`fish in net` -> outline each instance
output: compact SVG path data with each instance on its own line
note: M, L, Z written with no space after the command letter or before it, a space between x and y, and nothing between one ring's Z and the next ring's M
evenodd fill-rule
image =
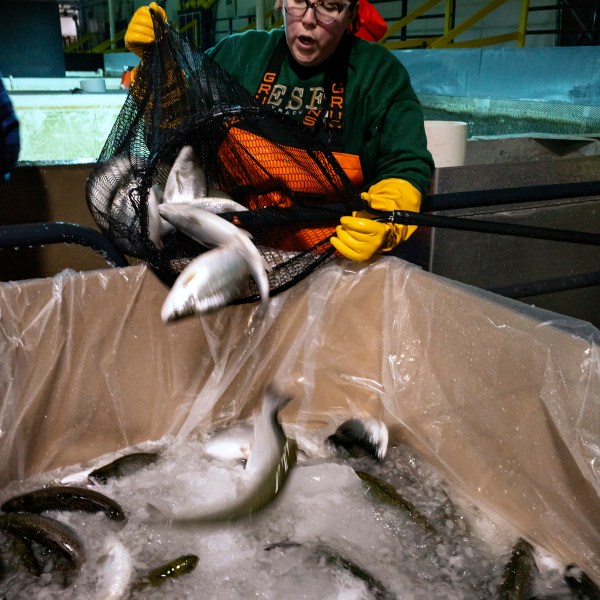
M152 12L156 41L147 49L123 106L86 184L87 204L99 228L124 253L147 262L162 281L171 286L184 268L208 248L175 229L156 232L156 204L160 202L173 166L183 147L190 147L204 179L204 193L211 196L231 198L242 210L219 213L220 217L249 232L268 268L269 295L273 296L300 281L316 268L333 257L335 251L329 241L341 216L363 207L359 194L327 145L290 117L264 107L219 65ZM261 296L253 277L247 277L248 283L230 303L254 302Z

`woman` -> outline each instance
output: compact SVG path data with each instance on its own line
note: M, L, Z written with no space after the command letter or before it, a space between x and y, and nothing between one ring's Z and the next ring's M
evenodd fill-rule
M277 0L276 8L283 8L284 28L270 31L250 31L225 38L206 52L266 106L290 115L327 142L353 182L366 191L361 195L373 209L419 211L422 196L428 192L434 164L426 146L422 109L412 88L407 71L395 57L381 46L357 38L352 34L359 28L357 1L332 0L313 3L308 0ZM415 227L374 221L368 211L342 217L331 242L341 255L356 261L365 261L377 253L388 251L411 235ZM135 12L125 37L126 48L142 57L146 46L155 40L149 7L141 7ZM165 11L153 2L150 7L166 19Z

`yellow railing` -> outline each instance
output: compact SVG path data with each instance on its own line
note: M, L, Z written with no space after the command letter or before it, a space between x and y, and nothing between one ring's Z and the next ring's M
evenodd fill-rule
M499 35L462 41L456 39L484 18L504 4L508 0L492 0L461 23L451 28L454 16L452 12L453 4L451 0L428 0L401 19L391 24L380 43L389 49L412 48L455 48L478 47L516 41L518 47L524 47L529 7L529 0L522 0L518 30ZM439 34L423 37L416 37L404 40L390 40L399 31L413 23L432 8L444 1L444 32Z
M121 41L124 37L126 32L125 28L116 34L114 38L103 41L92 49L91 52L95 53L118 52L123 52L123 48L117 48L117 42Z
M276 12L273 8L265 13L265 29L268 30L281 27L283 24L283 19L279 11ZM241 32L256 29L256 19L254 19L238 31Z
M75 42L66 47L64 51L67 53L81 52L84 51L83 48L92 38L94 34L89 33L77 38Z
M105 40L95 46L89 50L85 50L84 47L91 39L94 34L87 34L82 36L74 43L65 48L65 52L73 53L78 52L103 53L114 52L124 52L125 50L122 46L117 48L117 42L121 41L124 37L126 32L126 28L117 33L114 38ZM194 33L194 38L197 38L197 31L198 20L194 19L179 29L176 24L173 25L181 34L192 28ZM193 40L197 45L197 39Z

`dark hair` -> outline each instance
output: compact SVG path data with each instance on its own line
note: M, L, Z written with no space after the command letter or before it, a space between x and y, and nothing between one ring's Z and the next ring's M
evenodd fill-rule
M352 36L357 32L360 27L360 21L358 9L358 4L359 0L350 0L348 10L356 9L355 15L349 28L349 32Z

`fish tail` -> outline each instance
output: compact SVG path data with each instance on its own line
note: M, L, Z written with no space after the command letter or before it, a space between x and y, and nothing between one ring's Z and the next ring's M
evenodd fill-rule
M249 233L244 230L239 231L245 233L234 241L235 245L242 254L246 260L251 274L258 287L261 300L263 307L268 303L270 294L270 287L267 273L272 270L270 266L260 253L252 241Z
M172 515L167 513L167 511L151 503L146 503L146 510L148 513L148 522L156 524L166 524L172 520Z
M266 387L263 403L263 412L267 413L271 415L275 415L287 405L293 398L293 396L282 391L277 385L271 383Z

